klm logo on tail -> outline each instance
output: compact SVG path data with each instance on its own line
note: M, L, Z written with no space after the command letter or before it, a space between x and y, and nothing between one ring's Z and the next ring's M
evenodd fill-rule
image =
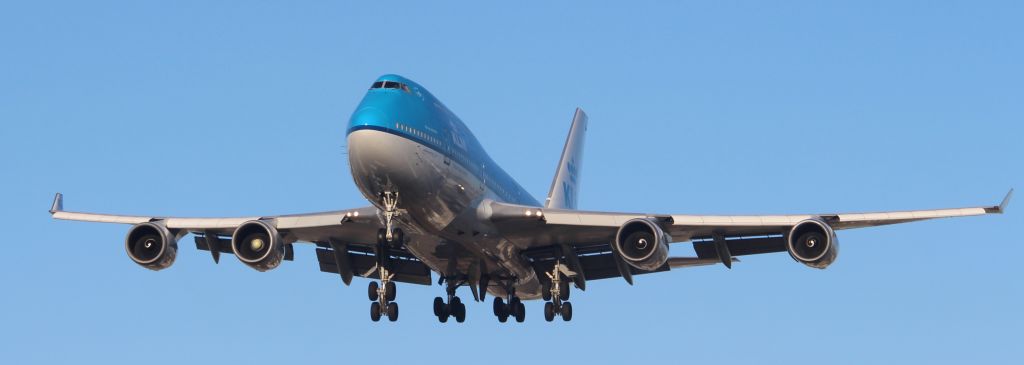
M566 167L569 179L562 182L564 207L570 207L575 208L577 205L576 189L575 188L577 181L577 166L574 159L569 161Z
M551 188L545 205L549 208L577 209L580 178L579 174L582 168L582 156L585 132L587 127L587 116L581 109L577 109L573 120Z

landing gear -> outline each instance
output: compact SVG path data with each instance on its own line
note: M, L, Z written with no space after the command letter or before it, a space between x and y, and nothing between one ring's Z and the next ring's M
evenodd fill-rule
M546 302L544 306L544 314L545 320L549 322L553 321L555 316L561 316L564 322L572 320L572 305L568 301L570 296L569 281L563 279L563 275L560 271L561 262L557 260L551 272L545 273L551 281L543 285L544 291L542 295Z
M525 310L525 306L518 297L514 295L514 290L507 290L510 294L507 303L500 297L495 297L493 304L493 309L494 315L498 318L499 322L503 323L507 322L510 317L515 319L516 322L521 323L525 321L526 312Z
M386 191L379 194L381 204L384 208L383 213L385 228L378 232L378 242L386 242L399 245L404 242L404 236L402 231L394 227L394 218L401 214L398 208L399 198L399 192Z
M466 318L466 307L459 297L455 295L455 291L460 284L452 280L446 280L448 284L446 291L448 300L446 304L442 297L435 297L433 303L433 310L435 315L441 323L446 323L449 318L454 318L459 323L463 323Z
M394 302L397 295L397 286L392 280L395 274L389 271L389 248L401 246L404 242L404 234L400 228L394 227L394 218L399 215L398 204L398 192L385 192L380 194L381 202L384 207L384 223L385 227L379 230L377 236L377 243L375 251L377 261L376 266L379 276L379 283L375 281L370 282L368 286L368 297L371 302L371 320L378 322L385 315L392 322L397 321L399 312L398 304Z
M371 319L375 322L379 321L382 315L386 315L391 322L397 321L398 317L398 304L394 303L397 293L397 289L395 284L392 280L394 274L390 272L383 266L377 266L380 273L380 278L383 285L379 285L377 281L370 282L368 286L368 298L374 303L371 303Z

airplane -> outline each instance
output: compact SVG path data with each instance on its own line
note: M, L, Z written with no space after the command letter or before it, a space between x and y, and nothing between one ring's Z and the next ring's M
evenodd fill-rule
M936 210L778 215L709 215L626 213L577 210L588 115L577 108L547 197L539 202L490 158L466 125L426 88L402 76L388 74L375 80L350 118L346 133L349 164L356 187L371 205L344 210L289 215L210 218L117 215L64 211L62 194L56 193L50 212L55 219L132 225L124 239L128 258L146 269L163 270L175 263L179 240L192 233L197 249L209 251L217 264L221 254L231 254L255 271L269 271L294 258L293 244L314 244L320 271L339 274L346 287L356 276L367 278L371 321L399 319L396 282L431 286L436 272L438 285L444 285L446 295L433 298L433 313L440 322L464 322L467 308L456 292L459 287L468 287L475 302L485 302L487 293L493 296L493 314L501 322L526 320L525 300L542 299L544 320L572 320L571 286L584 291L588 281L620 277L632 286L634 276L697 266L721 264L730 269L739 256L785 252L794 260L811 268L826 269L838 256L837 231L933 219L1004 213L1014 190L1010 189L999 205ZM669 244L690 242L696 256L670 257Z

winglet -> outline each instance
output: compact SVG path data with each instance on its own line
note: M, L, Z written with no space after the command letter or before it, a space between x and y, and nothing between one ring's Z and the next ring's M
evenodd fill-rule
M60 193L56 193L54 200L51 207L49 211L52 214L63 211L63 195Z
M999 205L985 209L986 213L990 213L1001 214L1005 212L1008 205L1012 197L1014 189L1010 189L1009 191Z
M1004 213L1012 197L1014 189L1011 188L1000 204L998 208L999 208L999 213Z

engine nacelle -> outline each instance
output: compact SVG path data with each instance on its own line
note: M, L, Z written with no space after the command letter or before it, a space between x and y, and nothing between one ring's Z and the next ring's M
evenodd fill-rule
M276 228L267 222L259 220L245 222L239 226L232 235L231 245L233 253L245 264L259 271L266 271L276 268L285 257L285 246Z
M127 254L134 262L143 267L156 271L171 267L175 260L177 249L176 237L162 224L148 222L135 225L129 231L125 240L125 246Z
M619 255L630 265L640 270L651 271L658 269L666 263L669 253L668 243L672 240L660 227L648 219L637 218L628 221L620 227L616 235L615 248Z
M835 261L838 255L838 243L835 232L828 224L819 218L813 218L799 222L790 230L787 240L787 249L793 259L812 268L824 269Z

